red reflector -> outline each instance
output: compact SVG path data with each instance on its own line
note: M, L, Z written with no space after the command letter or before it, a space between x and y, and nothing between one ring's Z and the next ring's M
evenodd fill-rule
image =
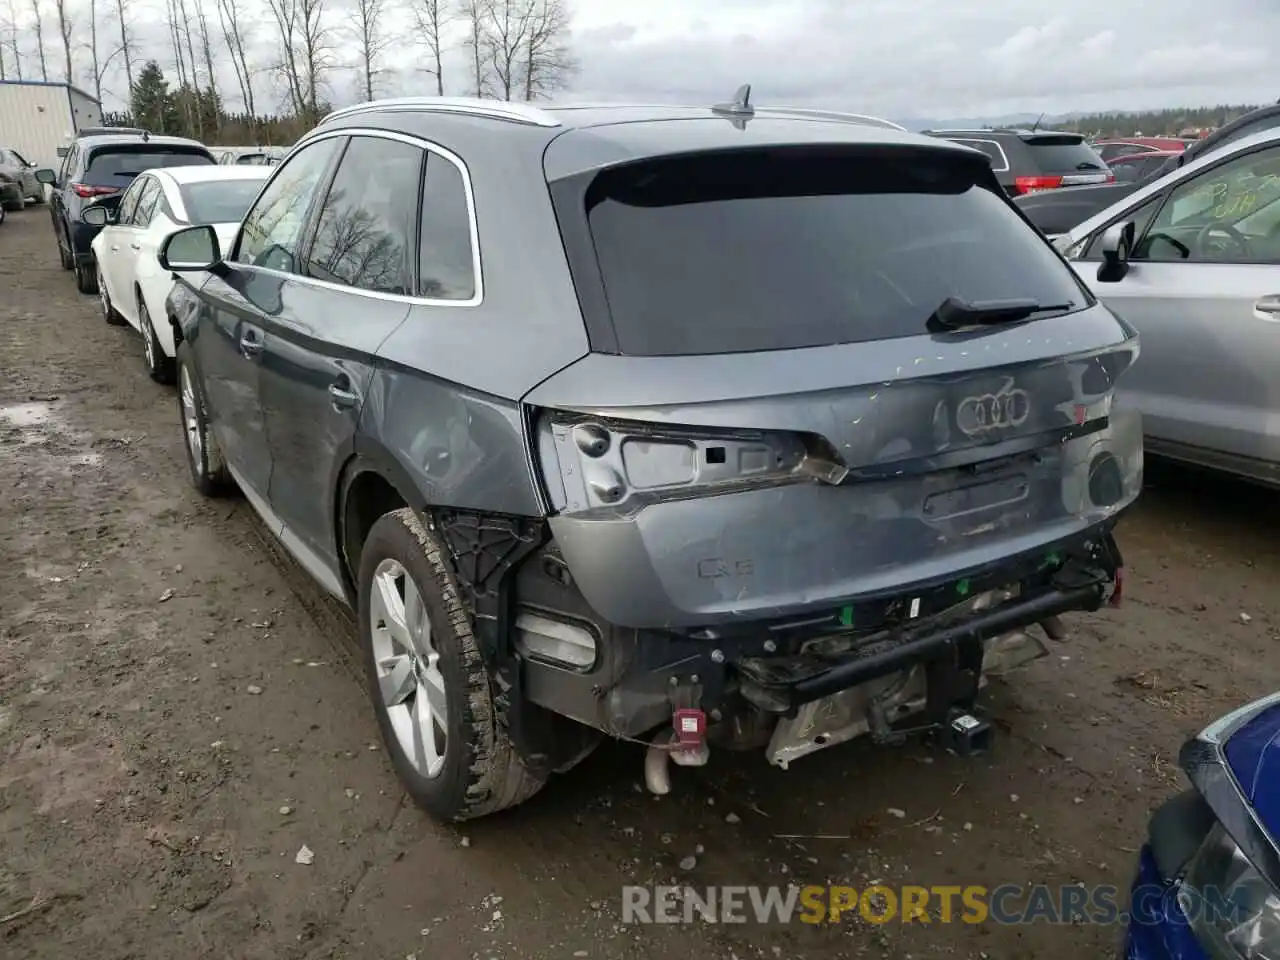
M1059 188L1062 184L1063 176L1024 176L1015 178L1015 187L1019 194L1031 193L1040 190Z
M1123 597L1124 575L1124 568L1121 567L1116 569L1113 591L1108 604L1113 608L1122 606Z
M698 747L704 739L706 726L706 719L705 714L701 709L691 708L685 708L674 711L673 718L673 725L678 746L682 748Z
M89 185L78 183L72 183L71 188L78 197L85 198L91 198L111 195L119 192L119 188L115 187L110 187Z
M1076 425L1083 425L1086 421L1088 409L1084 404L1076 404L1074 407L1074 421Z

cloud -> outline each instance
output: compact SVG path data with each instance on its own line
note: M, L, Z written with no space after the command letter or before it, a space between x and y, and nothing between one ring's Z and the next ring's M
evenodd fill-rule
M723 100L741 83L752 82L755 101L845 109L898 118L997 115L1011 112L1136 109L1167 105L1276 101L1279 78L1271 68L1270 39L1280 35L1280 4L1274 0L1217 0L1210 9L1200 0L1076 0L1062 8L1021 0L621 0L573 0L573 45L582 69L566 99L709 104ZM434 92L434 81L421 70L426 60L401 9L388 23L396 41L380 91L389 95ZM240 0L255 62L260 103L275 107L284 93L269 69L278 58L275 34L263 0ZM141 54L159 59L170 77L174 72L161 0L130 0L131 17ZM356 47L345 34L335 33L335 55L341 66L329 73L326 93L337 104L357 98ZM445 67L448 93L468 93L468 72L461 25L456 24ZM238 105L239 93L225 50L215 71L225 99ZM51 74L61 74L59 40L51 15L46 15L45 42ZM105 78L108 105L120 106L124 92L123 73L113 66ZM98 0L100 36L112 35L114 0ZM213 31L218 34L216 0L186 0L189 10L200 2ZM33 33L26 17L19 16L27 39L26 74L32 75ZM351 0L331 0L335 30L346 15ZM78 82L89 87L87 53L77 51ZM78 40L87 40L86 0L73 0L79 5Z

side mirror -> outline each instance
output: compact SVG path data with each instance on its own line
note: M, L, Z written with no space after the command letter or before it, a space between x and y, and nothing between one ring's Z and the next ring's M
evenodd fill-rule
M47 168L43 168L36 171L35 176L38 182L49 185L56 185L57 177L55 171Z
M1099 282L1110 283L1118 282L1126 276L1129 270L1129 257L1133 246L1135 226L1132 220L1124 223L1113 224L1103 233L1099 246L1104 261L1098 269L1097 278Z
M104 226L116 222L118 211L101 205L90 205L82 210L81 219L87 224L94 226Z
M63 158L69 153L69 148L65 146L60 146L56 148L56 154L59 158Z
M211 225L199 225L182 229L170 234L161 242L157 258L162 269L172 272L193 272L213 270L222 260L217 233Z

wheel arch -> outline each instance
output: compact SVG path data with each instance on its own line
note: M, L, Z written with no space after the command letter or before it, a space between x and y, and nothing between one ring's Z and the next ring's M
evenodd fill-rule
M334 491L331 515L340 576L349 601L355 607L357 591L356 574L359 568L361 550L372 526L383 514L407 506L422 516L430 506L405 469L385 447L368 437L358 435L339 462L332 487Z

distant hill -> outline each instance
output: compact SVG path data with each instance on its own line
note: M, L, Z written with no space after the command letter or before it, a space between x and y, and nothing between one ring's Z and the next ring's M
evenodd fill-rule
M910 130L972 128L1007 126L1031 127L1038 119L1040 128L1073 130L1092 135L1117 136L1176 134L1185 129L1210 129L1220 126L1258 107L1254 105L1219 105L1204 107L1173 107L1160 110L1089 113L1077 112L1042 116L1033 112L987 117L948 118L910 118L896 120Z

